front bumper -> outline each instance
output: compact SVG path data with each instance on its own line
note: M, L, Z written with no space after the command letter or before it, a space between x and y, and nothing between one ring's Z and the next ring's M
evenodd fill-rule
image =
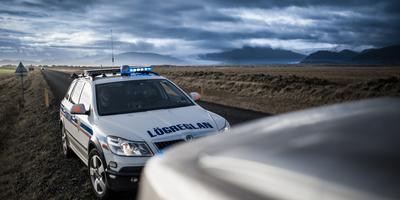
M114 171L108 168L105 170L106 174L107 184L110 189L114 191L126 191L130 190L135 189L137 188L143 167L142 166L139 166L135 167L124 167L119 171Z

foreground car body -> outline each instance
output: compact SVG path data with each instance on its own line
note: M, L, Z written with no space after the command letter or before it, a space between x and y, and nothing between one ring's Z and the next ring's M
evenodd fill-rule
M399 183L400 171L400 99L374 99L319 108L272 117L236 128L229 134L216 136L195 141L191 145L185 144L172 148L162 155L152 158L145 167L139 193L139 199L164 199L168 200L207 199L298 199L302 200L321 199L400 199ZM174 155L184 155L178 157Z

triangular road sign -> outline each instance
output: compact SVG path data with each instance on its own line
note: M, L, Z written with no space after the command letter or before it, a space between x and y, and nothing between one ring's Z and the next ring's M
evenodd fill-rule
M16 69L15 74L18 76L23 76L27 75L28 71L27 70L22 63L21 61Z

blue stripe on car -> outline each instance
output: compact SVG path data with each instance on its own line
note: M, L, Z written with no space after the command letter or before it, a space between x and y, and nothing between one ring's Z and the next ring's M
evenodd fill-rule
M93 133L92 129L83 123L81 121L80 126L80 127L84 129L85 131L91 135L93 135Z

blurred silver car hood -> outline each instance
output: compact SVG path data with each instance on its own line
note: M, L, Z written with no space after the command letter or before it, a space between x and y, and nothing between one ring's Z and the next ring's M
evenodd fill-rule
M139 193L139 199L169 199L174 200L203 199L298 199L302 200L323 199L400 199L400 99L392 98L381 98L323 107L266 118L235 128L229 133L214 136L179 145L167 151L162 155L153 157L145 166Z

